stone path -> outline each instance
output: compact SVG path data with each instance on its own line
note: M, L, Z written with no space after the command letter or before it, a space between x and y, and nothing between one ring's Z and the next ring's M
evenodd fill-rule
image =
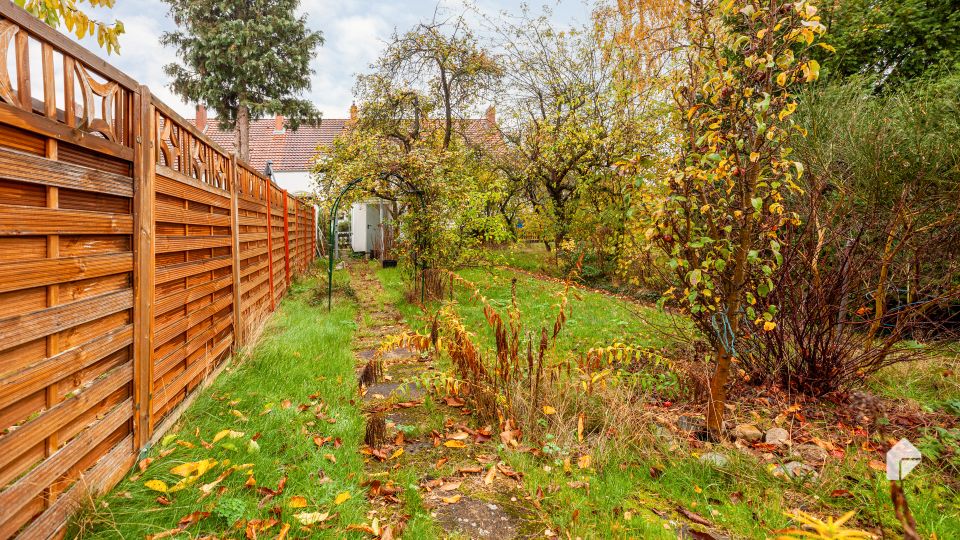
M485 427L470 427L470 418L462 402L454 397L441 397L426 388L438 383L440 373L434 368L431 356L407 349L392 350L378 360L377 351L384 338L407 330L400 313L391 305L384 304L381 285L365 262L358 262L350 266L351 285L357 296L359 309L355 348L360 393L367 422L367 446L361 449L366 459L366 484L372 509L370 519L392 529L381 537L398 536L419 504L447 537L512 539L544 529L529 527L534 516L526 507L529 503L517 473L497 459L498 436ZM409 497L405 490L415 489L420 497Z

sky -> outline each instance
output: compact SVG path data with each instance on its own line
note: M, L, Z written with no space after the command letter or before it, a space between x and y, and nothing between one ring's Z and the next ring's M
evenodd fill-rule
M312 101L326 118L346 118L353 99L352 92L356 74L367 71L368 66L377 58L395 29L402 32L419 22L432 19L436 9L451 14L463 14L475 20L477 16L465 8L462 0L301 0L301 11L306 13L309 27L324 32L325 42L312 62L314 72L311 91L306 97ZM90 10L91 14L102 20L120 19L127 31L120 36L121 54L108 56L90 37L80 42L141 83L149 86L152 93L186 117L194 117L195 105L185 103L168 89L169 80L162 67L176 60L175 50L160 45L160 35L175 28L167 13L167 5L159 0L117 0L112 11ZM543 5L548 5L557 24L568 26L583 24L589 20L590 9L587 0L534 0L529 4L538 10ZM517 11L520 3L508 0L474 0L473 4L482 13L494 15L502 11Z

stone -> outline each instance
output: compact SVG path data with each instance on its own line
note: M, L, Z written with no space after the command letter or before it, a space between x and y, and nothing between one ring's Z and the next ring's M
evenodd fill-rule
M666 428L658 424L654 424L651 429L652 434L658 439L668 444L672 444L675 442L675 438L673 434Z
M763 438L763 434L754 424L740 424L733 430L733 434L736 439L742 440L748 442L755 442L760 440Z
M700 418L686 415L681 415L677 421L677 427L681 430L689 432L698 432L706 429L706 425L704 420Z
M803 462L818 466L823 465L829 457L828 451L814 444L807 443L796 446L792 448L792 454L800 458Z
M725 467L729 463L729 459L725 455L715 452L709 452L700 456L699 461L703 463L708 464L720 468Z
M772 471L774 476L792 478L808 478L815 479L819 476L817 472L813 467L797 461L792 461L785 464L776 466Z
M765 435L765 442L769 444L780 445L785 445L790 444L790 437L788 431L779 427L774 427L767 431Z

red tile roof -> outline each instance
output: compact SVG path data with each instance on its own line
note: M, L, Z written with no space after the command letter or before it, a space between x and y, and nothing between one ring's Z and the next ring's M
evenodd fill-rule
M318 150L331 146L335 138L347 129L352 120L347 119L333 119L323 118L318 127L302 126L295 131L288 129L276 130L277 118L264 118L251 121L250 128L250 162L255 169L263 171L267 161L271 161L274 172L295 172L311 170ZM496 121L489 110L488 117L467 120L454 128L474 144L485 146L499 146L503 144L500 135L492 123ZM221 130L215 118L206 120L205 134L230 153L235 151L235 132ZM196 119L188 119L192 124L196 125Z
M323 118L318 127L302 126L295 131L288 128L278 132L275 128L276 124L274 117L250 121L250 161L252 166L260 171L264 170L267 161L272 161L273 171L306 171L310 170L318 148L330 146L335 138L343 131L350 120ZM229 152L235 151L235 135L233 131L225 131L220 129L216 119L208 119L205 134ZM196 123L194 119L190 119L190 123Z

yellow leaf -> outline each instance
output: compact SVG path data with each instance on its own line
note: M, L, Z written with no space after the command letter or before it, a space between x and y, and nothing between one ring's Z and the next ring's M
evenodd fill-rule
M694 487L694 491L699 494L700 493L702 493L703 489L696 485Z
M782 72L777 75L776 80L777 84L780 86L785 86L787 82L787 74L786 72Z
M326 521L329 517L329 512L305 512L296 514L294 516L302 525L310 525Z
M306 507L308 503L306 498L302 496L295 496L290 499L289 504L290 508L302 508Z
M777 325L776 323L769 321L765 321L763 327L764 331L768 331L767 332L771 331L775 329Z
M543 411L545 415L552 415L556 414L556 409L553 407L548 405L544 405L543 407Z
M217 461L212 459L200 460L202 461L184 463L171 469L171 473L184 477L191 476L195 476L199 477L217 465Z
M569 457L568 457L564 459L563 464L563 471L566 473L570 473L572 472L571 461Z
M448 497L444 497L443 496L442 501L447 504L454 504L460 501L462 497L463 496L458 494Z
M154 491L158 491L163 493L167 493L169 488L166 483L160 480L152 480L145 482L144 486Z
M240 438L245 434L242 432L230 430L223 430L214 435L213 442L215 443L222 439L226 437L232 438Z
M246 422L248 419L243 413L235 409L234 409L230 411L232 415L233 415L242 421Z
M404 453L404 449L402 448L398 448L397 450L392 453L389 459L394 459L400 456Z
M760 155L758 152L751 152L749 158L751 162L755 162L759 159Z
M444 443L444 447L445 446L449 448L463 448L467 445L463 442L458 440L449 440Z
M586 454L581 456L578 460L578 467L581 469L586 469L590 467L592 462L592 458L590 454Z
M343 503L351 498L351 496L350 492L343 492L339 494L335 497L334 503L335 505L339 505Z
M584 437L584 414L580 413L578 416L578 423L577 427L578 441L583 443Z
M332 463L337 463L337 460L335 455L331 453L328 453L324 455L325 459L326 459Z

